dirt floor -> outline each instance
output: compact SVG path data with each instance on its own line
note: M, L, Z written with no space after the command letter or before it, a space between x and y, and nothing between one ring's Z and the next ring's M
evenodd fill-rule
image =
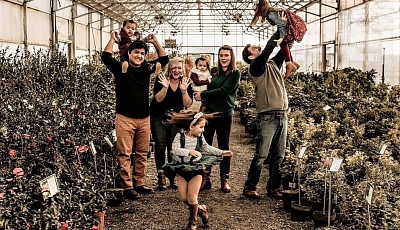
M265 187L267 179L267 169L263 170L261 179L257 190L263 197L259 200L251 200L241 195L242 189L255 148L254 140L251 135L244 133L244 128L239 122L239 117L235 115L231 136L231 149L234 154L232 161L230 181L231 189L231 193L225 194L219 191L219 166L213 167L212 180L213 185L211 190L199 192L199 203L207 205L209 211L210 221L210 229L216 230L229 229L241 230L246 229L269 229L274 230L282 229L289 230L314 229L312 221L307 221L297 222L291 221L291 212L283 210L282 201L266 196L266 192ZM177 230L186 228L189 213L187 207L179 201L178 195L176 190L169 189L165 191L157 191L151 195L143 195L141 199L134 201L124 200L121 206L108 208L106 214L106 229L111 230L120 230L131 229L139 230L158 229ZM157 181L154 158L150 158L147 173L147 185L156 188ZM197 228L203 229L200 220Z

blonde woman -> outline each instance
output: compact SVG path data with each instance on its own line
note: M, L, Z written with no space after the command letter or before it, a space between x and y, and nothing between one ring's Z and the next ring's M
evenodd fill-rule
M167 158L169 163L171 160L171 150L172 142L179 130L176 126L165 126L163 123L167 111L173 111L178 112L192 105L193 91L190 85L190 79L185 76L185 63L183 59L177 57L172 59L171 59L166 70L165 74L160 74L157 79L154 85L154 97L151 102L150 107L150 114L151 130L155 143L155 158L158 175L158 190L164 190L170 188L177 189L177 179L173 175L169 177L169 186L167 187L165 175L161 167L165 164L165 150L167 150Z

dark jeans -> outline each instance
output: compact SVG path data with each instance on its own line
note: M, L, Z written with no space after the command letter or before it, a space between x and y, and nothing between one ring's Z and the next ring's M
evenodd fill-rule
M283 160L285 154L287 134L287 114L283 115L258 115L256 121L257 130L256 143L256 150L249 169L247 179L244 185L243 191L245 192L255 190L260 178L261 171L264 163L270 153L269 172L269 179L266 187L268 192L271 193L279 189L281 185L281 178L279 168Z
M203 134L208 144L211 145L213 144L213 139L215 132L217 137L218 148L222 150L229 150L230 133L231 129L232 121L232 116L228 116L226 117L220 117L209 119L208 118L208 122L206 125L205 130ZM206 169L211 173L211 166L208 166Z
M157 118L152 115L150 117L151 127L151 131L155 144L155 150L154 152L157 171L161 171L162 166L165 164L165 159L166 151L167 149L167 156L168 162L170 162L172 158L171 153L172 143L175 137L179 130L180 129L175 126L165 126L162 122L162 120Z
M209 119L208 118L208 123L206 124L204 133L203 134L208 144L211 145L213 144L213 139L215 132L217 136L217 138L218 148L222 150L229 150L229 146L230 136L232 121L232 116L229 116L225 117L220 117Z

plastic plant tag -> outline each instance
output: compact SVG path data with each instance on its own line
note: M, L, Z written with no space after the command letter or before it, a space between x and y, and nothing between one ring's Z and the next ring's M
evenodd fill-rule
M341 164L343 160L344 159L333 157L333 160L330 167L329 171L334 172L338 172L340 168Z
M372 201L373 189L373 185L369 183L368 184L366 189L366 193L365 198L369 206L370 204L371 206Z
M323 107L323 110L327 111L328 110L332 108L328 105L327 105Z
M382 155L383 155L387 147L387 144L382 144L380 148L379 154Z
M112 133L113 141L116 142L117 141L116 130L114 130L116 129L112 130L111 135Z
M93 142L92 140L89 144L91 151L93 155L97 154L96 148L95 147Z
M107 137L109 136L105 136L104 138L107 144L111 147L113 147L113 145L109 138Z
M302 146L298 155L298 158L303 158L305 152L307 147L306 146Z
M296 187L296 183L290 182L289 183L289 187L293 189L297 188Z
M59 189L57 181L56 176L57 175L53 174L44 179L39 181L40 186L43 196L45 200L48 198L53 196L59 192Z

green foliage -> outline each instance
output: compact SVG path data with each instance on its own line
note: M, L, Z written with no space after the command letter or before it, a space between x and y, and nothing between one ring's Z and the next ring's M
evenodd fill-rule
M55 229L59 229L60 222L66 222L70 229L90 229L98 222L93 216L94 212L105 209L107 198L105 191L114 178L111 176L114 169L111 165L115 159L115 153L103 139L113 128L114 106L115 99L113 79L97 57L84 65L76 61L68 62L65 56L41 50L34 53L18 53L6 56L6 50L1 50L0 55L0 99L0 179L0 223L7 221L8 228L17 229ZM45 200L38 182L51 174L55 174L59 182L60 192ZM78 151L78 147L87 147L92 140L97 151L96 155L91 150ZM17 168L24 170L24 175L20 177L13 172Z
M313 200L323 200L325 173L324 163L327 157L335 156L344 159L341 170L334 175L333 186L334 193L338 195L338 220L355 229L364 229L367 223L365 194L366 184L371 183L375 188L371 209L372 229L399 229L400 223L399 201L400 197L400 174L399 170L400 150L400 87L375 83L375 71L363 71L352 68L346 68L342 70L327 72L321 74L299 73L286 81L290 107L288 135L288 151L281 168L284 177L294 173L296 161L296 156L299 152L299 148L304 142L308 142L308 147L303 162L301 183L304 197ZM384 142L388 146L383 156L378 154L379 148ZM241 104L251 104L246 102L254 99L245 96ZM330 105L328 110L323 108Z

